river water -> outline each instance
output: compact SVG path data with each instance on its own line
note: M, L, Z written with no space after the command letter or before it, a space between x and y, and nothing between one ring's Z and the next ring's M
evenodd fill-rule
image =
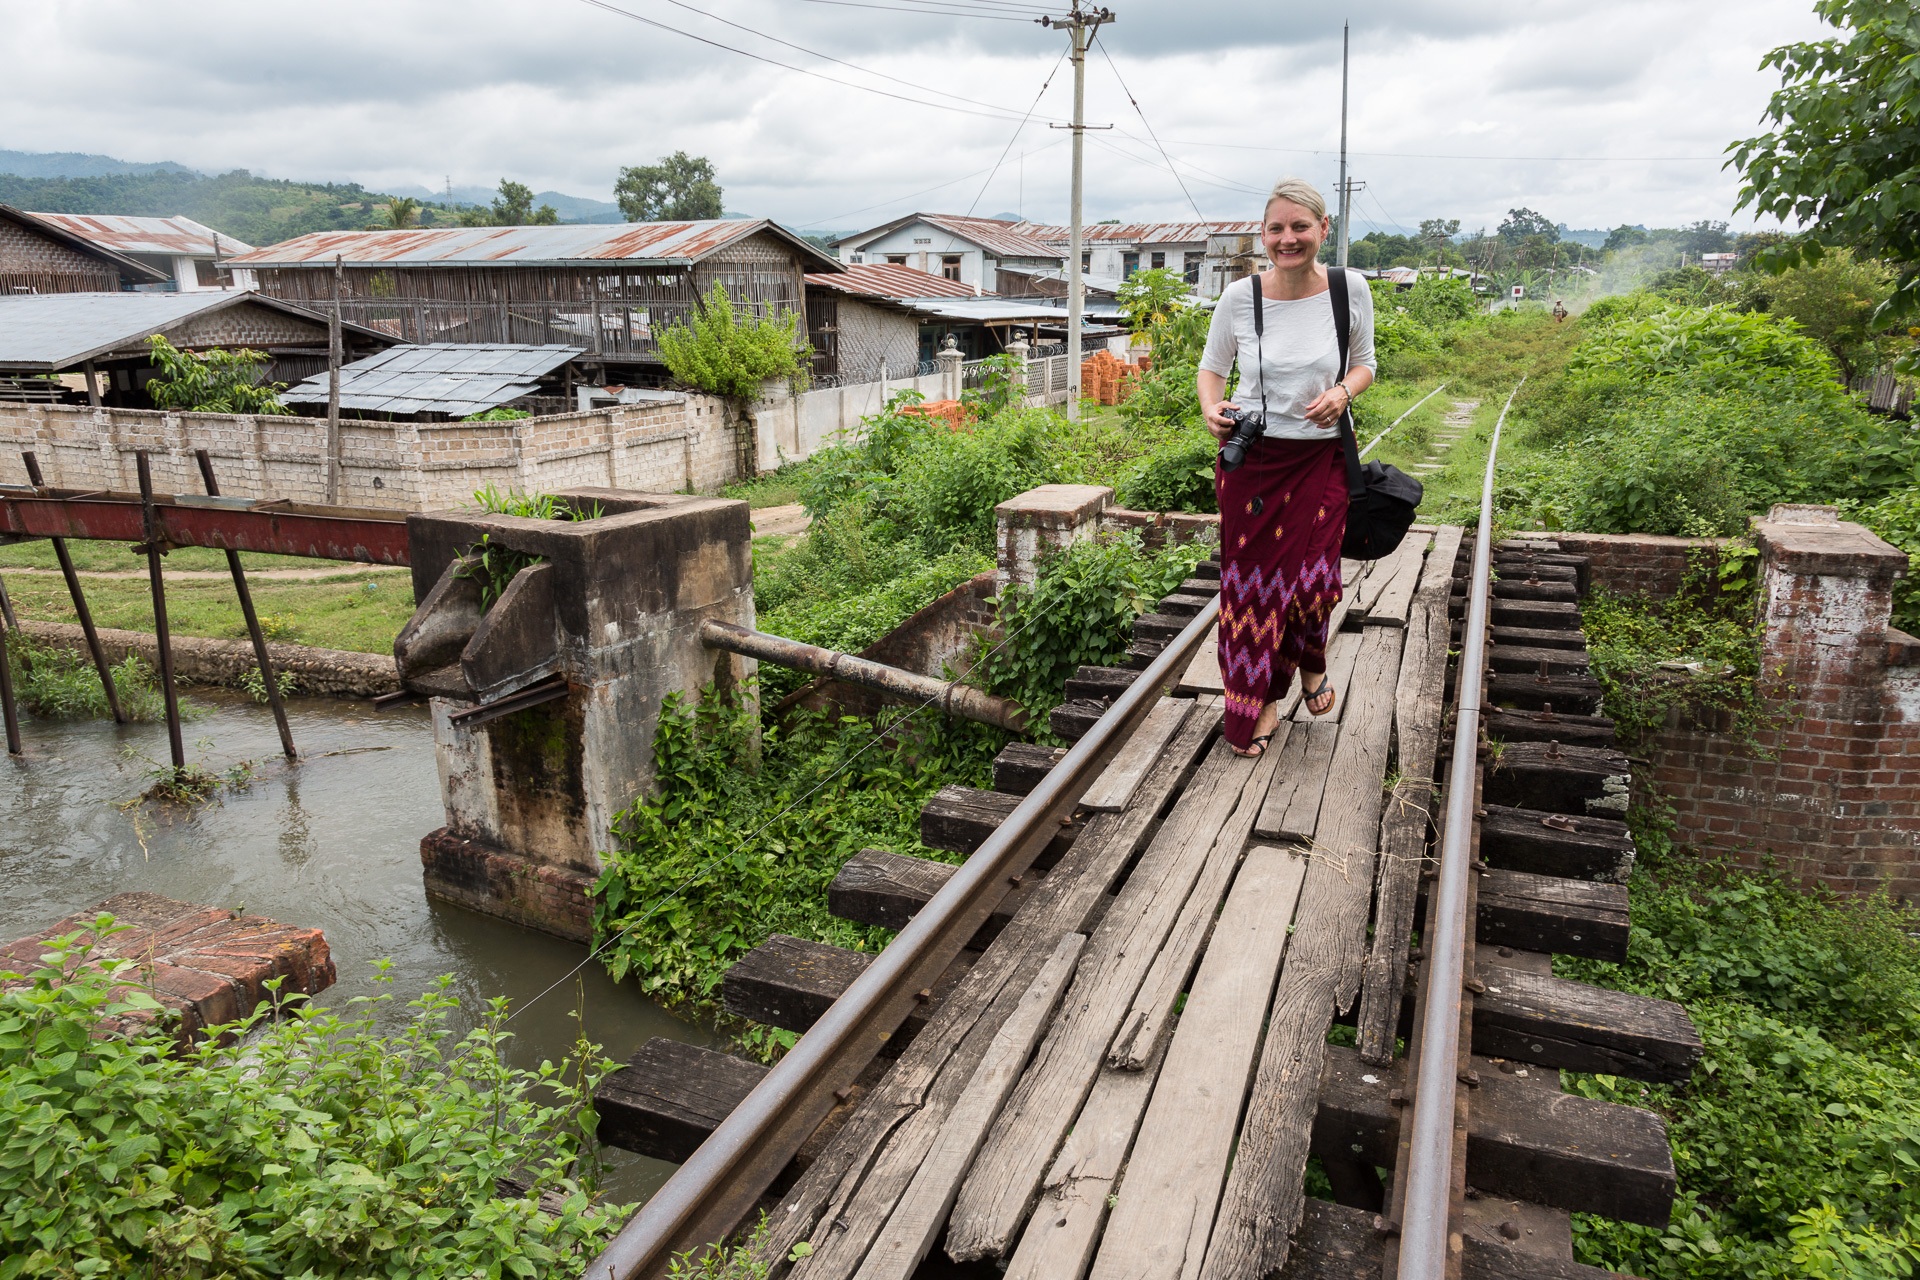
M189 699L202 713L185 725L189 759L218 771L251 760L255 780L193 808L140 802L153 762L167 760L165 725L21 718L27 758L0 761L0 942L28 936L118 893L141 890L192 903L232 908L324 931L340 977L315 1003L338 1007L354 996L394 993L380 1019L389 1027L405 1015L403 1004L449 973L468 1026L490 998L503 995L515 1002L509 1058L520 1067L565 1057L579 1030L578 1009L588 1036L621 1062L654 1035L712 1045L710 1032L674 1017L626 986L615 985L596 961L567 976L587 955L584 947L425 898L418 840L443 823L430 722L422 706L373 713L368 703L297 697L289 700L290 726L302 760L290 765L281 757L271 712L235 692L194 690ZM615 1200L641 1200L658 1187L673 1166L611 1150L612 1173L604 1188ZM390 961L391 984L376 982L376 962Z

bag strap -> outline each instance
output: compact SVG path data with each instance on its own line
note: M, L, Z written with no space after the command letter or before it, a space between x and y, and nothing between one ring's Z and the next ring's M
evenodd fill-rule
M1329 292L1337 341L1339 377L1344 380L1349 370L1349 348L1351 317L1348 272L1343 268L1335 267L1329 270ZM1339 426L1340 438L1346 466L1350 501L1360 499L1366 492L1352 421L1349 403L1340 416Z
M1264 357L1263 352L1264 302L1259 274L1255 272L1250 278L1252 295L1253 325L1256 338L1256 373L1260 397L1263 428L1267 410L1264 388Z

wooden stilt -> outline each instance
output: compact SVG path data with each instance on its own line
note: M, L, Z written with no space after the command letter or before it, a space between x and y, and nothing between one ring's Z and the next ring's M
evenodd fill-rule
M120 704L110 666L107 662L64 537L49 538L61 567L79 623L103 686L109 707L116 723L127 723L129 718ZM36 488L44 486L44 478L34 452L23 452L22 456L30 481Z
M148 450L136 450L138 478L143 507L143 548L147 557L154 612L155 630L172 765L176 773L185 769L184 747L174 674L161 559L163 551L154 501Z
M6 591L3 579L0 579L0 621L8 631L17 632L21 630L9 596ZM32 668L31 660L23 649L20 656L23 668L30 672Z
M3 719L8 753L18 757L24 754L18 725L16 704L11 672L11 658L6 640L12 629L0 622L0 719Z
M238 552L228 548L225 553L265 687L266 696L273 713L285 756L291 761L298 758L291 736L288 720L265 638L257 617ZM195 454L208 496L219 496L219 490L207 450L199 449Z

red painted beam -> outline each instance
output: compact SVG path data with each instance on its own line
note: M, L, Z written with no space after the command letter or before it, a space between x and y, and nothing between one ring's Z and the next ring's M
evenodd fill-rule
M155 496L161 538L170 544L394 565L410 564L405 517L367 509L185 496ZM139 495L0 486L0 535L144 542Z

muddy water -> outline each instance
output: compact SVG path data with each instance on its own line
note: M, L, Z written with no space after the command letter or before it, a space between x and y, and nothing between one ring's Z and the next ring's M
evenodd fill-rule
M0 758L0 941L27 936L117 893L140 890L324 929L340 978L317 1002L330 1007L390 989L397 1007L448 973L467 1019L497 995L514 1001L512 1059L524 1067L564 1056L576 1037L575 1010L583 1010L586 1033L621 1061L656 1034L706 1045L711 1037L608 979L596 961L568 979L586 948L426 899L421 884L418 839L443 823L429 720L420 706L373 713L366 703L297 698L290 700L291 731L304 759L290 767L280 756L271 714L236 693L194 691L202 715L185 726L189 758L217 771L252 760L256 779L192 809L139 802L152 761L168 758L164 726L22 719L27 759ZM606 1190L618 1199L642 1199L661 1183L672 1166L611 1151L618 1165ZM390 985L374 980L381 960L391 960ZM387 1026L406 1015L402 1006L382 1011Z

